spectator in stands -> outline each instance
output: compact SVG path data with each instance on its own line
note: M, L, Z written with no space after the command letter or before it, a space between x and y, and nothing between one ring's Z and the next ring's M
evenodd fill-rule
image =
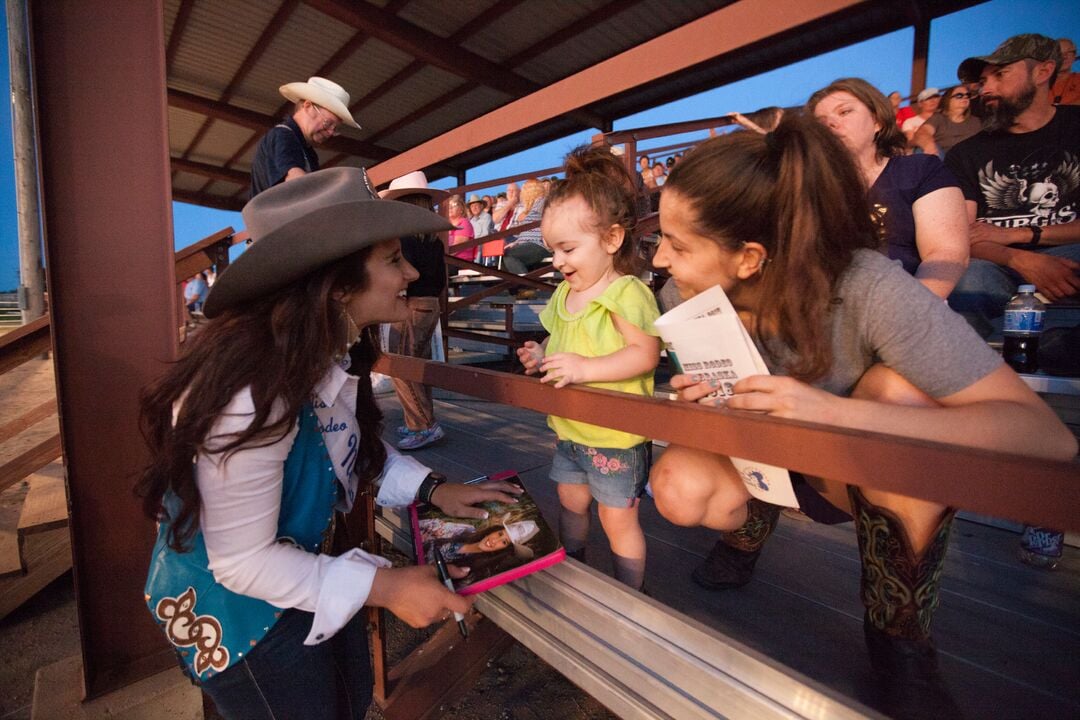
M293 82L279 87L280 93L293 104L291 115L272 128L257 145L251 168L252 181L250 194L252 198L268 188L319 169L320 163L313 146L324 143L336 134L339 125L344 124L360 129L349 110L350 96L341 86L324 78L313 76L306 82Z
M362 171L344 166L311 174L266 191L244 206L244 222L257 241L216 282L204 310L210 322L185 344L185 354L142 393L140 423L151 452L139 485L145 513L159 525L144 597L175 650L178 661L227 718L275 717L363 719L371 700L372 682L364 606L385 607L412 626L423 626L469 608L470 602L444 587L431 567L392 568L390 562L343 543L335 548L335 509L347 512L359 494L377 488L379 504L403 506L418 498L438 505L450 516L484 517L473 503L510 500L519 493L511 483L489 483L484 487L453 483L387 448L380 438L381 414L369 387L353 408L357 382L343 370L349 347L358 342L365 362L355 369L365 380L378 351L370 329L379 322L402 320L408 308L399 294L417 274L399 252L398 236L439 232L449 227L439 216L405 204L379 201L368 193Z
M465 260L474 261L478 251L474 246L463 250L454 251L454 246L464 243L474 238L473 226L468 217L466 208L461 196L456 194L451 196L445 201L447 216L455 229L450 231L449 236L450 255Z
M209 286L205 273L200 273L189 279L184 288L184 296L185 302L188 312L193 313L201 311L209 291Z
M915 133L912 144L922 149L924 153L937 155L941 158L953 146L981 131L981 122L971 114L971 92L962 84L947 89L944 93L940 111L931 116Z
M479 238L493 233L493 220L491 215L487 210L485 202L480 196L473 194L468 201L469 219L474 231L474 237Z
M639 170L638 175L639 187L647 187L651 189L655 187L651 170L652 164L650 158L646 155L639 156Z
M504 248L503 266L506 271L520 275L541 266L549 255L549 251L543 241L541 228L538 226L518 233ZM523 184L519 206L514 219L511 223L511 227L535 223L541 220L545 202L542 185L539 180L529 179Z
M542 227L554 253L554 264L564 278L539 318L550 335L542 344L529 341L517 352L528 374L539 373L557 389L575 383L646 396L652 395L654 370L659 361L660 343L653 323L659 315L652 292L636 277L638 263L634 233L637 217L636 182L621 161L605 146L581 146L566 157L566 180L558 185L546 205ZM558 484L560 539L569 554L584 562L592 500L597 500L600 520L611 546L617 579L634 589L642 589L645 569L645 537L638 520L639 498L647 477L647 438L551 415L547 421L559 437L549 477Z
M1058 418L975 333L936 296L877 251L879 243L861 175L837 138L819 123L795 115L786 117L772 134L734 133L702 142L672 173L660 197L662 235L653 264L669 272L684 300L720 283L748 329L772 374L751 376L736 382L732 394L709 400L720 384L678 374L670 380L682 401L708 403L802 421L836 424L860 432L876 432L1061 460L1072 458L1077 442ZM859 541L865 638L881 694L880 707L892 717L960 717L938 674L930 629L954 510L931 502L873 489L808 478L829 502L851 511ZM743 481L725 456L671 445L654 466L650 479L658 511L674 523L737 532L746 551L753 551L776 520L779 508L750 499ZM720 563L739 562L725 555Z
M981 75L986 113L983 132L952 148L945 160L960 182L965 197L970 225L972 263L949 299L951 306L966 317L983 337L992 333L995 322L1020 283L1032 283L1051 301L1074 296L1080 291L1080 221L1075 218L1080 202L1080 185L1075 180L1080 152L1080 111L1072 106L1053 106L1048 89L1060 56L1057 43L1041 35L1017 35L1003 42L991 55L974 59L982 63Z
M1021 282L1033 284L1051 302L1080 295L1080 224L1076 212L1080 205L1080 107L1053 104L1049 89L1061 60L1059 44L1042 35L1028 34L1008 38L990 55L971 59L979 64L985 110L984 131L951 149L945 160L960 180L966 199L973 261L948 301L963 316L985 337ZM1055 530L1027 526L1021 541L1021 559L1034 565L1055 566L1062 553L1063 534ZM1064 366L1064 358L1046 358Z
M666 180L666 167L664 163L658 161L653 165L652 170L653 180L656 187L659 188L663 186Z
M488 211L487 196L483 198L473 193L468 200L469 219L474 231L474 237L481 238L494 233L494 226L492 216ZM478 247L478 262L490 266L495 265L498 259L502 255L503 241L499 240L486 243Z
M900 103L902 99L899 92L894 91L890 96L890 105L894 110L896 122L898 129L902 126L904 122L910 118L915 116L917 110L909 104L900 108ZM896 101L891 100L894 94L896 97Z
M497 232L503 231L509 228L514 216L520 205L520 191L519 186L515 183L509 183L506 188L505 197L501 197L493 213L493 222Z
M906 141L892 122L892 110L886 98L872 85L858 78L844 78L811 95L806 108L839 138L855 161L867 185L875 219L889 257L901 261L905 269L943 299L947 297L964 271L968 257L963 198L956 181L938 157L931 155L902 155Z
M980 76L982 64L974 58L968 58L957 67L957 77L961 84L969 90L970 98L969 106L972 115L981 121L984 116L984 110L982 102Z
M1050 94L1054 105L1080 105L1080 75L1072 72L1072 67L1076 60L1076 47L1073 41L1067 38L1060 38L1058 42L1061 59L1056 79L1053 83Z
M938 109L941 98L940 91L936 88L930 87L921 91L917 96L916 113L903 121L900 127L905 138L910 143L915 133Z
M387 349L393 353L430 360L432 356L432 338L440 320L440 301L447 284L445 249L439 236L433 233L401 236L401 254L416 270L419 276L410 283L406 291L407 315L405 319L391 324ZM431 386L394 377L392 383L402 408L405 423L397 428L399 449L411 451L425 447L442 439L446 435L435 415ZM448 192L431 188L423 171L415 171L391 182L388 189L379 193L384 200L396 200L430 210L449 196Z

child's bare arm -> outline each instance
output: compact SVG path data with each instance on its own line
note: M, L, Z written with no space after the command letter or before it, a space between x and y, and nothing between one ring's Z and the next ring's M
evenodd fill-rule
M588 358L575 353L558 353L545 357L540 365L543 382L554 382L554 387L560 388L570 384L593 382L608 382L628 379L653 370L659 363L660 339L649 335L633 324L614 314L612 316L616 328L627 342L626 346L615 352L605 356Z

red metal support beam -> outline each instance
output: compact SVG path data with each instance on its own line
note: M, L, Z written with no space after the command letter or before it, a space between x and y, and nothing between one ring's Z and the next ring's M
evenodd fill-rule
M930 40L930 18L919 11L918 17L914 21L914 37L910 96L913 100L926 86L927 78L927 62Z
M71 514L71 534L85 697L96 697L175 665L175 658L145 608L142 591L155 529L132 496L132 484L148 460L137 426L139 388L157 376L176 353L175 313L162 0L111 4L108 11L84 0L36 0L31 3L35 86L37 93L43 209L45 219L48 280L61 433ZM137 133L124 118L137 118Z
M799 0L745 0L727 6L708 15L502 107L369 169L372 180L379 185L419 167L430 167L436 163L498 139L510 133L585 107L599 100L696 65L723 54L789 31L860 4L863 0L820 0L810 3Z

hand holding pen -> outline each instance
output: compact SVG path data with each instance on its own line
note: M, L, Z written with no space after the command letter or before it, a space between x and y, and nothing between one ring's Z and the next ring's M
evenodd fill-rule
M455 589L452 580L449 574L445 560L440 549L436 545L433 549L434 560L439 578L448 589L453 593ZM468 629L464 619L464 615L455 611L453 614L458 625L459 631L464 638L468 638Z

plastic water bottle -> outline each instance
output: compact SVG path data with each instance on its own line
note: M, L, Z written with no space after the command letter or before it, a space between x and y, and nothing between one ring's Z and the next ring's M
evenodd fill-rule
M1035 285L1019 285L1017 293L1005 307L1003 355L1005 362L1019 373L1031 373L1037 371L1037 356L1040 334L1043 328L1045 305L1035 297Z

